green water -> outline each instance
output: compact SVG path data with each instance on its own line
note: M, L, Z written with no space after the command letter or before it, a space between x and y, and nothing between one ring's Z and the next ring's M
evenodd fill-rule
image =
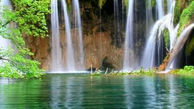
M135 109L154 108L165 109L180 108L189 109L194 107L194 78L182 77L171 75L167 75L151 77L144 76L138 77L123 76L117 77L91 77L85 74L59 75L49 75L45 76L42 80L22 80L4 79L0 78L0 109L64 109L68 108L73 109L84 109L82 108L91 109L117 109L124 108Z

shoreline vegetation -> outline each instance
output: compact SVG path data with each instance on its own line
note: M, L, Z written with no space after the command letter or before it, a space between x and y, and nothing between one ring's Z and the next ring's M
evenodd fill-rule
M172 74L182 76L193 76L194 78L194 66L186 66L182 69L177 69L165 71L161 72L156 69L150 69L146 70L142 68L138 70L130 71L117 71L111 70L113 71L108 71L108 69L105 71L98 70L94 71L90 71L90 73L87 73L91 76L110 76L108 77L117 76L153 76L157 74ZM35 75L31 75L24 73L0 73L0 78L5 78L22 79L30 79L41 78L45 75L47 75L47 73L38 73Z
M158 69L150 69L146 70L143 68L139 69L141 70L127 71L128 72L124 71L113 71L109 72L105 71L106 72L99 70L97 70L93 72L90 72L90 75L93 76L120 76L127 75L131 76L129 75L134 76L154 76L156 74L173 74L183 76L194 76L194 66L186 66L182 69L177 69L162 71L163 72L156 70Z

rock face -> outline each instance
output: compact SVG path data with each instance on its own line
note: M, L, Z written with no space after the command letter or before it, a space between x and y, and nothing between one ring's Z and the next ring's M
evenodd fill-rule
M86 60L86 67L87 69L90 68L91 64L94 68L100 68L103 64L103 60L105 59L110 62L115 69L120 69L122 68L123 50L122 48L118 48L115 46L111 44L111 41L110 32L99 32L92 36L86 36L84 39L85 56Z
M119 14L120 12L119 19L123 20L119 22L120 28L120 32L115 32L114 21L114 5L113 0L109 0L103 5L102 9L99 8L97 0L80 0L81 13L82 21L83 37L86 69L92 68L100 68L104 70L107 68L118 70L122 69L123 60L124 46L125 35L126 17L127 16L126 9L122 10L123 9L122 5L122 0L119 0ZM145 17L146 15L145 10L146 12L145 0L135 0L134 19L134 33L135 51L136 57L140 59L145 43L146 38L145 33L146 27ZM43 39L44 38L25 37L26 41L26 44L34 54L32 58L41 62L41 67L48 71L50 70L51 60L51 41L50 36ZM59 12L60 20L60 28L62 53L63 57L64 65L65 67L66 57L66 39L63 20L63 14ZM175 22L177 23L179 19L181 13L183 9L190 3L185 0L176 0L178 5L175 11ZM72 34L73 46L75 50L74 55L75 53L75 60L78 61L79 53L78 37L74 33L76 32L76 28L73 28L73 22L71 27ZM192 59L193 55L193 51L188 57L188 58ZM75 19L70 15L71 22ZM50 20L48 17L48 23L50 26ZM192 62L187 60L188 63L194 63ZM59 11L61 8L59 5ZM70 9L70 14L72 14ZM70 4L72 3L67 3ZM154 15L154 10L153 13Z
M123 50L122 48L118 48L115 46L111 44L111 36L110 38L111 32L109 31L105 31L107 32L99 32L92 34L88 35L84 35L84 45L85 57L86 69L88 69L92 66L94 68L106 67L106 65L102 63L105 59L112 65L114 69L120 69L122 68ZM34 55L32 58L41 62L41 67L46 70L49 71L50 68L51 58L50 38L46 38L42 39L43 38L26 37L26 41L27 45L34 54ZM63 57L65 63L66 61L65 62L66 53L66 43L65 35L64 31L61 31L61 44L63 51ZM76 36L72 36L74 40L73 41L73 45L75 49L75 58L76 57L78 57L78 50L76 50L77 47L78 49L78 45L76 45L78 40L76 40ZM77 60L77 58L74 59Z
M41 66L40 67L44 69L49 69L50 65L50 50L51 52L50 43L50 39L49 37L43 38L27 37L23 38L25 39L27 47L34 53L34 57L33 55L32 58L40 62L41 62Z

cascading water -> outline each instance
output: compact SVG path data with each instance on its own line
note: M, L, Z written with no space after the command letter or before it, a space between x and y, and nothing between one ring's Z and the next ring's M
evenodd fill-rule
M147 0L146 9L146 33L149 33L150 29L150 28L153 24L153 20L152 7L151 0ZM148 35L147 34L147 36L148 36Z
M177 63L176 65L177 60L177 56L180 51L181 51L185 44L185 43L187 40L189 36L189 34L192 30L194 27L194 23L192 24L191 24L183 30L183 31L178 38L175 45L174 45L172 50L171 51L171 56L170 56L168 65L166 69L173 69L177 67Z
M74 49L72 39L71 31L71 27L68 13L67 8L66 0L61 0L62 9L64 17L65 30L66 42L67 46L66 47L66 67L64 64L62 56L62 49L60 39L60 32L59 19L58 4L58 0L52 0L51 3L51 8L52 14L51 12L52 37L52 62L51 71L54 72L72 72L78 70L85 70L84 53L83 47L82 28L80 12L79 1L77 0L73 0L73 5L75 17L75 27L79 29L76 30L78 31L76 35L77 36L79 37L79 62L75 62L79 64L75 64Z
M161 62L161 55L163 52L161 50L163 43L163 39L161 37L162 32L164 29L168 29L170 37L170 48L172 48L173 43L176 38L176 34L178 26L175 28L174 29L173 22L173 11L172 11L174 7L175 3L175 1L173 0L174 1L169 0L168 3L168 4L170 7L170 8L168 7L168 13L164 16L163 2L160 0L156 0L157 17L158 19L151 30L150 35L146 43L146 45L141 62L141 67L147 68L151 68L155 66L157 61L159 66L160 62ZM156 53L155 55L157 49L157 60L155 59ZM156 41L158 38L157 45L158 45L156 49Z
M141 61L141 67L147 68L154 67L155 63L155 53L156 41L156 37L159 25L161 25L163 21L163 19L158 21L154 24L154 26L150 34L150 36L146 44L145 51L144 49L143 57Z
M126 11L125 0L122 0L122 20L121 18L122 22L122 29L125 30L125 23L126 15Z
M114 0L114 39L115 37L114 42L117 46L118 44L119 46L120 38L119 36L121 27L120 24L119 11L119 1L118 0Z
M4 9L5 8L12 9L12 8L11 4L9 0L1 0L0 3L0 18L3 24L5 21L3 20L6 20L2 18L2 13ZM8 47L12 47L12 44L10 40L6 39L2 36L0 36L0 49L5 49L3 50L8 49L10 48ZM0 59L0 66L3 65L4 61L1 61ZM6 26L8 27L11 25Z
M126 33L125 42L124 57L123 66L123 70L133 70L134 68L135 59L133 58L135 58L134 55L134 51L133 36L133 21L134 17L133 19L134 11L134 0L130 0L128 4L128 13L127 20Z
M66 0L62 0L62 4L64 16L65 25L66 35L67 46L66 55L66 66L67 64L66 69L68 71L74 71L76 70L74 57L74 50L72 42L71 31L70 23L68 14L67 9L67 7Z
M58 0L51 0L51 21L52 37L52 62L51 71L53 72L57 72L61 71L60 72L64 70L63 66L62 57L62 50L60 44L60 39L59 24L58 6Z
M85 70L84 54L83 42L82 29L81 19L80 12L79 1L77 0L73 0L74 13L75 17L75 25L78 29L79 44L79 53L80 51L79 58L79 64L78 68L80 68L80 70Z
M157 14L157 18L160 19L163 17L165 12L164 11L163 6L164 8L163 4L163 0L156 0L156 6L157 12L156 10Z
M2 16L1 18L1 14L4 8L8 8L11 9L12 8L11 4L9 0L1 0L0 3L0 17L3 22ZM8 47L10 47L12 45L10 41L9 40L4 38L1 36L0 37L0 49L8 49Z

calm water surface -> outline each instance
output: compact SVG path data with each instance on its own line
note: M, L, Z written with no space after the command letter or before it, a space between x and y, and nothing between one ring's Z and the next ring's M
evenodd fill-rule
M146 76L138 77L123 76L119 77L91 77L86 74L71 74L66 75L55 74L46 76L41 80L26 80L0 79L0 109L64 109L68 108L75 109L80 109L84 108L91 109L115 109L126 108L130 109L159 108L163 109L182 108L187 109L194 108L194 78L182 77L171 75L166 75L151 77Z

